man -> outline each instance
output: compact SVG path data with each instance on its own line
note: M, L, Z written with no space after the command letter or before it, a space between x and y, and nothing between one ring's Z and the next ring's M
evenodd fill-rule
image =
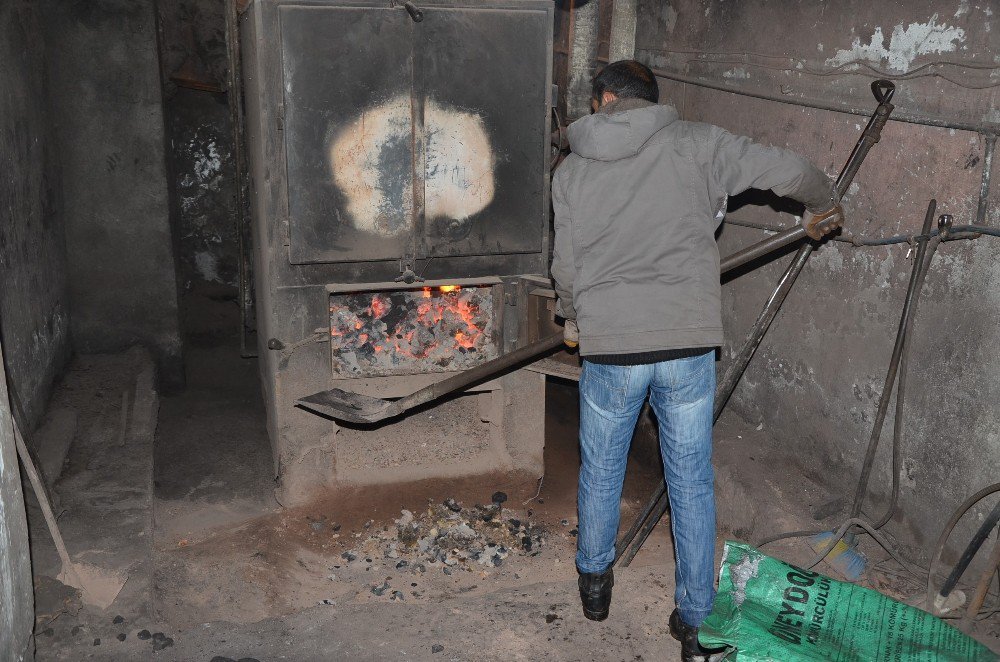
M701 660L711 653L698 645L697 629L712 610L714 594L715 510L711 442L715 380L714 351L723 341L719 255L714 234L724 214L727 197L751 188L770 190L805 204L803 223L812 237L817 239L843 221L829 178L807 160L789 151L760 145L711 125L681 121L673 107L658 104L658 87L651 70L636 61L610 63L593 81L594 114L576 121L567 130L572 153L557 169L551 189L556 222L552 271L558 299L557 313L566 319L567 341L578 341L584 362L580 382L580 440L582 461L578 500L579 532L576 562L585 617L602 621L609 613L620 499L631 435L647 394L659 424L659 440L669 497L676 562L676 608L669 618L670 633L682 642L684 660Z

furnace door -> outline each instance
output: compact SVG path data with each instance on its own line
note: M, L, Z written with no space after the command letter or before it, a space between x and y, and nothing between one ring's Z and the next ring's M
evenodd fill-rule
M424 255L486 255L541 251L547 182L548 40L551 30L546 11L480 8L427 8L417 30L415 84L424 103Z
M410 47L412 24L406 12L389 9L384 7L355 7L286 5L281 7L281 48L284 84L284 134L287 169L289 252L291 263L346 262L400 258L412 243L413 224L412 177L413 146L410 98L412 60Z
M287 169L289 260L297 264L540 252L547 213L547 136L549 44L551 37L551 7L539 2L504 3L504 8L491 8L487 2L471 7L420 4L424 19L416 23L402 7L343 5L333 2L280 6L280 33L283 85L283 130Z

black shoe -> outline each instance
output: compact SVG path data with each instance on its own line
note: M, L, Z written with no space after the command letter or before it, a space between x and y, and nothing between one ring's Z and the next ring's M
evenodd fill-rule
M578 584L585 617L590 620L603 621L608 617L614 582L613 568L609 567L602 573L580 573Z
M682 643L682 662L714 662L721 659L726 651L725 647L709 649L702 647L698 641L698 628L690 626L684 623L675 608L669 619L669 628L671 636Z

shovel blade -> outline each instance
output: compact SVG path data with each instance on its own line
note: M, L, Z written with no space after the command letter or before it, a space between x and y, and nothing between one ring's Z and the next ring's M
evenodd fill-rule
M361 424L377 422L389 416L389 407L392 401L345 391L338 389L325 390L296 400L296 405L315 412L340 420Z
M63 567L58 579L65 584L80 590L82 602L104 609L108 608L114 601L122 589L128 578L128 574L122 571L102 568L81 562L72 562L69 568Z

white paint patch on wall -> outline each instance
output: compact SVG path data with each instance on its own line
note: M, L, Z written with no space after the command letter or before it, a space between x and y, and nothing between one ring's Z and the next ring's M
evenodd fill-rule
M965 39L965 31L961 28L937 23L939 15L935 13L926 23L911 23L904 28L901 22L894 27L887 48L882 27L876 27L868 44L863 44L860 38L855 38L850 49L839 49L834 56L825 60L828 65L839 66L859 60L865 60L875 63L885 62L891 70L902 72L907 71L915 58L921 55L954 52Z
M214 141L211 141L195 159L194 166L194 171L199 181L204 184L209 185L215 188L218 183L212 181L221 173L222 167L221 156Z
M750 78L750 74L742 67L736 67L722 73L723 78L730 79L745 80Z
M334 182L347 200L347 212L353 227L388 238L411 230L413 205L412 132L410 98L401 96L365 112L341 131L333 141L329 153ZM461 223L487 207L495 195L494 153L481 115L427 100L424 105L425 148L424 206L426 218L447 218Z

